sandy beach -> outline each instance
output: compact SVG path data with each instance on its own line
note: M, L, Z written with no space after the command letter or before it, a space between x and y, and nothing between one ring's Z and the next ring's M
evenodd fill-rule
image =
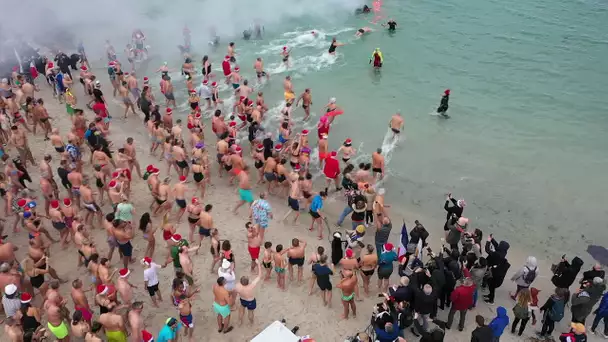
M199 256L194 256L196 281L202 291L192 301L196 341L248 341L273 321L285 319L288 327L300 326L299 335L310 335L318 341L343 341L345 337L365 329L369 322L372 305L378 302L375 275L371 282L372 295L357 303L358 317L340 321L342 306L335 288L332 308L324 307L316 289L314 296L308 296L308 280L311 273L309 265L304 268L305 282L301 284L287 281L287 291L277 290L275 272L270 281L257 286L257 306L254 326L240 325L235 314L232 319L235 329L226 335L217 333L216 317L211 306L213 299L211 288L217 278L216 273L210 274L209 240L205 240ZM244 227L248 214L247 208L241 207L236 216L231 212L238 200L234 187L230 187L226 178L217 178L217 163L212 162L212 186L208 188L202 204L213 204L213 216L221 238L230 240L235 254L237 279L244 275L250 275L246 231ZM157 164L161 170L161 180L167 173L166 163L149 154L149 139L142 121L143 116L123 118L123 109L110 100L112 94L105 71L97 69L96 73L104 85L103 91L110 104L109 108L113 118L110 129L110 140L117 146L121 146L127 137L134 137L139 161L143 168L148 164ZM512 244L507 257L512 266L502 287L497 290L496 306L489 306L480 300L476 309L468 312L465 330L459 333L455 328L446 332L445 341L470 342L470 333L475 327L474 316L481 313L488 322L495 316L495 308L502 304L510 314L514 303L508 297L508 291L514 290L516 286L507 279L522 265L528 255L541 255L544 246L538 246L538 251L521 250ZM140 287L134 290L138 299L145 303L143 314L147 330L156 335L166 319L178 315L168 296L174 269L170 266L160 271L160 285L164 300L159 308L153 308L144 287L142 265L133 263L130 281ZM292 238L297 237L307 242L307 257L319 244L330 250L327 238L319 242L314 232L308 231L310 217L305 213L297 226L278 221L287 211L286 198L269 197L276 219L271 221L264 240L289 246ZM431 233L430 246L439 251L444 213L438 208L435 218L426 218L400 211L398 203L392 203L389 212L393 222L391 241L398 246L402 220L411 225L415 219L420 220ZM91 282L85 269L77 267L77 252L72 244L66 251L55 243L51 249L51 264L62 277L72 280L80 277L87 287ZM70 130L71 124L64 105L53 99L51 89L38 78L41 89L39 96L43 98L52 120L53 127L58 127L63 137ZM146 184L135 176L132 185L131 201L136 209L136 220L147 211L151 200ZM29 136L30 146L37 161L46 153L53 155L52 167L55 172L59 162L58 154L40 133L35 137ZM533 286L542 290L539 299L542 304L553 291L549 271L551 261L541 261L539 267L541 274ZM27 252L27 234L22 232L14 235L9 228L15 217L9 217L5 225L10 241L19 246L18 259L22 260ZM332 225L343 206L342 195L332 193L327 208ZM97 228L90 230L100 254L104 255L108 250L104 231ZM136 229L134 258L139 261L143 256L145 244L140 231ZM157 243L154 261L163 263L166 255L160 231L157 231ZM82 88L79 84L75 89L78 99L77 108L86 108L85 103L89 101L84 95ZM34 181L30 186L40 196L37 167L30 166L29 170ZM206 141L210 155L214 154L215 136L208 131ZM188 236L188 225L185 217L176 230L184 237ZM567 312L555 333L565 331L571 313ZM506 332L500 340L509 342L526 340ZM524 335L530 338L540 327L540 322L535 326L528 325ZM69 298L69 282L61 287L63 295ZM484 236L493 233L497 240L501 239L500 233L484 230ZM365 239L366 243L373 243L373 234L370 230ZM93 111L85 110L85 116L91 121L94 117ZM446 321L448 311L439 312L438 318ZM409 331L405 334L408 341L418 341ZM255 197L264 189L266 185L254 189ZM83 174L91 174L91 165L86 165ZM112 266L121 268L116 254ZM187 199L195 195L191 183ZM107 204L103 207L104 213L111 211L111 207ZM394 272L390 282L396 282L398 272ZM153 218L153 224L159 225L162 218ZM176 174L172 171L172 184L178 180ZM37 306L42 304L39 295L34 301ZM325 186L319 181L315 189L320 190ZM46 223L52 235L59 235ZM13 148L7 151L11 156L17 152ZM73 312L73 303L69 301L67 307ZM89 302L93 304L93 295L89 292ZM61 198L65 197L67 192L62 188ZM333 279L334 286L339 280L337 275ZM586 264L583 269L589 269L592 265ZM82 160L88 160L88 151ZM258 175L250 174L253 181ZM344 226L350 226L348 218ZM590 334L590 342L596 338ZM161 114L165 107L161 105Z

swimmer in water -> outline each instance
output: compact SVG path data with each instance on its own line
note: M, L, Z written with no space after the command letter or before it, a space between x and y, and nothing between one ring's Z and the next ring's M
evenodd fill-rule
M371 8L367 5L365 5L361 8L357 8L355 11L355 15L361 15L359 14L369 13L371 12Z
M290 53L291 49L288 50L287 46L284 46L281 53L282 59L282 60L287 68L289 68L290 64L289 61Z
M333 39L332 37L332 42L328 50L328 53L332 55L335 55L336 48L340 46L344 46L344 44L342 43L338 43L335 37Z
M392 18L388 20L387 23L381 25L384 27L387 27L388 25L388 31L391 32L391 33L396 31L397 24Z
M376 48L372 54L372 55L369 62L370 65L373 61L373 67L377 70L382 67L383 61L383 57L382 53L379 48Z
M155 71L157 72L161 72L161 76L168 76L169 71L170 71L168 67L168 63L166 62L164 62L162 66L158 67L160 68Z
M397 139L403 128L404 124L404 120L400 112L397 112L397 113L393 115L389 123L389 127L390 127L393 133L393 139Z
M450 89L446 89L441 99L439 107L437 109L437 113L442 116L448 118L447 111L449 107L448 101L449 102Z
M312 36L315 38L317 38L319 35L319 33L315 31L311 31Z
M365 27L358 29L356 33L355 32L355 37L360 37L367 33L372 32L372 29L368 27Z

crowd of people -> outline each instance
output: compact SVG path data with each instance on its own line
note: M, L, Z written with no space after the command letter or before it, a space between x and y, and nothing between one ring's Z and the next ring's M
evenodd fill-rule
M469 220L463 216L466 202L447 195L443 250L435 252L428 246L430 235L420 221L401 238L399 249L390 241L393 224L383 188L378 186L387 172L382 148L375 151L368 162L351 163L357 152L351 138L345 138L341 146L332 149L328 142L331 126L343 111L331 97L317 125L316 142L309 138L309 130L297 130L293 119L295 108L302 106L305 121L311 119L312 93L308 87L297 97L289 75L282 80L285 104L277 134L262 129L268 109L262 91L256 92L241 73L235 43L230 42L222 66L223 78L214 76L208 55L201 60L201 75L197 75L190 53L190 38L186 39L182 69L190 112L185 120L172 118L177 109L176 92L167 63L157 69L163 76L158 89L136 69L137 59L146 57L143 32L137 30L135 50L128 50L129 72L122 65L109 41L106 46L108 81L94 73L82 50L77 59L60 52L26 77L17 69L0 83L0 153L6 167L0 174L0 194L5 200L3 223L12 225L11 236L0 234L0 281L5 339L12 342L39 341L48 336L57 340L162 342L196 338L193 297L204 290L212 293L218 333L227 334L233 330L232 310L236 310L239 322L255 323L256 285L275 276L278 290L287 291L289 282L304 282L305 263L311 266L308 294L318 291L324 305L332 307L333 274L340 275L337 285L343 320L357 315L357 302L373 293L372 278L377 271L377 290L385 300L374 307L371 334L361 333L354 337L360 341L403 341L410 333L424 341L447 341L458 312L458 330L464 330L468 314L482 299L491 306L509 271L508 244L469 226ZM472 341L497 342L507 328L521 337L529 323L542 322L539 337L550 338L556 323L566 318L566 304L570 305L572 328L560 335L560 341L586 342L585 320L594 312L592 333L604 318L603 336L608 338L608 297L601 265L595 266L576 282L583 263L578 257L569 262L565 257L555 266L552 281L556 288L543 305L533 284L539 273L536 258L532 257L510 278L516 284L511 311L499 305L494 318L476 315ZM286 223L291 215L295 225L303 212L310 216L310 229L323 242L328 223L326 200L334 193L344 194L345 207L335 223L339 228L350 219L350 229L332 234L330 251L320 245L307 257L305 239L293 237L290 246L274 245L266 232L275 215L267 196L285 199L289 209L280 221ZM214 178L236 188L239 198L232 212L243 217L252 277L235 275L235 245L222 238L205 191ZM109 88L124 108L124 118L141 113L150 138L149 151L159 162L141 167L134 138L128 137L122 142L110 140L113 109L103 90ZM155 308L167 293L178 312L156 332L144 329L143 304L135 281L130 278L135 260L140 262L144 277L143 287ZM49 252L57 242L64 249L76 249L78 266L86 268L89 278L61 279ZM73 127L62 134L54 124L42 98L44 82L51 86L55 99L64 105ZM212 289L201 289L193 265L204 243L210 247L209 270L218 276ZM143 196L132 191L133 182L146 182L151 201L147 212L136 218L133 196ZM40 129L57 154L37 155L28 142ZM261 57L252 62L258 85L271 81ZM235 103L228 109L220 97L219 82L231 85ZM397 112L388 122L395 140L404 129L404 118ZM175 271L171 284L160 284L159 270L172 264ZM136 258L132 241L139 232L145 242L144 253ZM211 127L214 137L205 139L204 112L212 112ZM312 171L320 169L325 179L319 190L314 187ZM28 246L18 246L10 241L15 235L28 233ZM105 230L105 242L95 241L92 230L98 228ZM381 67L383 57L379 48L372 57L375 67ZM188 227L187 236L179 234L178 227L185 215ZM288 66L291 50L285 47L279 56ZM445 115L449 93L446 89L439 112ZM62 286L70 286L71 304L61 293ZM26 184L38 180L40 198ZM399 281L395 286L389 283L396 264ZM447 322L437 319L439 310L448 310ZM317 148L319 165L311 163L311 152ZM113 269L114 251L118 250L120 267ZM79 62L79 87L72 76ZM38 168L39 180L29 176L33 166ZM330 53L342 44L332 41ZM17 261L22 249L26 250L23 261ZM93 303L85 294L94 290ZM373 234L374 244L363 243ZM389 20L389 29L394 30L396 22ZM165 99L157 100L157 89Z

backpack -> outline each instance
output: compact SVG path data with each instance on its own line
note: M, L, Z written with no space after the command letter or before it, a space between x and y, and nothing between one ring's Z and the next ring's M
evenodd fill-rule
M554 302L548 314L548 316L552 321L556 322L560 322L564 316L565 303L566 302L562 299L559 300Z
M529 316L529 311L528 307L525 307L521 306L518 302L513 308L513 312L516 318L521 319L527 319Z
M527 270L528 268L528 272L523 276L523 280L528 284L530 284L535 280L536 276L536 268L532 270L530 268L526 267Z

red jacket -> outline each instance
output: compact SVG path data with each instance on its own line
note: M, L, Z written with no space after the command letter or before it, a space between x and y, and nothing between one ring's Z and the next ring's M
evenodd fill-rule
M323 171L326 177L329 178L334 179L338 176L340 172L340 168L339 161L333 157L330 157L325 160L324 170Z
M473 306L473 297L475 290L475 286L474 284L470 286L466 286L462 285L455 288L450 297L452 304L452 309L457 310L467 310Z

